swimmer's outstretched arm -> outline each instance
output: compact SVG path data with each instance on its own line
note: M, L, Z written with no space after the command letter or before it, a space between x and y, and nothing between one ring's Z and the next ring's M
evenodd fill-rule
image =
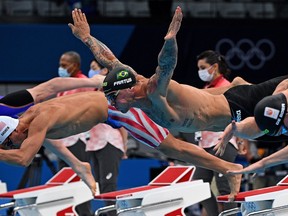
M91 78L87 79L70 78L54 78L50 80L40 84L34 87L25 90L21 90L7 94L7 95L0 99L0 115L5 115L13 117L22 113L30 107L36 103L38 103L56 96L57 93L78 88L94 88L101 89L102 87L103 81L105 77L101 75L96 75Z
M228 172L233 174L246 173L252 173L262 171L267 168L275 166L286 163L288 162L288 146L287 146L282 149L256 162L241 170L229 170Z
M71 29L74 36L82 41L92 52L94 56L99 63L105 67L110 71L114 69L115 68L127 69L132 72L136 73L131 67L120 62L109 48L103 43L94 37L90 35L90 28L85 15L86 14L82 13L80 9L74 9L72 12L72 16L74 24L74 25L70 23L68 25Z
M34 100L34 103L38 103L56 96L58 94L57 93L78 88L101 88L102 86L103 81L105 77L100 75L97 75L93 77L88 79L68 78L59 78L61 77L54 78L50 80L40 84L32 88L26 90L30 93Z
M166 96L168 86L173 74L177 64L178 47L177 45L176 36L180 28L183 16L181 8L178 6L175 11L174 15L171 22L169 26L168 32L164 38L165 41L163 46L158 56L158 65L156 69L156 73L151 77L150 82L152 85L154 84L161 95Z
M47 126L49 123L49 116L47 115L48 116L41 115L41 119L36 117L33 121L33 125L30 125L27 137L22 143L19 149L15 149L7 150L0 149L0 160L6 162L10 164L14 164L24 166L29 166L33 159L40 149L46 136ZM18 128L17 130L21 130L21 127L20 129Z
M254 139L264 135L264 132L260 130L255 121L254 117L249 117L240 122L237 122L233 121L226 127L224 131L219 138L217 143L214 148L215 151L216 149L216 155L223 155L223 154L230 139L234 136L239 137L245 139Z

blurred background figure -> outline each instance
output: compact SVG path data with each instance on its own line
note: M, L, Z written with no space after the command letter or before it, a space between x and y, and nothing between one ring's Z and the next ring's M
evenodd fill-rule
M281 181L287 174L287 164L283 164L275 166L263 170L263 172L257 172L257 174L253 176L249 175L248 181L249 185L249 190L262 188L277 185L277 183ZM251 142L253 149L250 159L250 164L252 164L263 158L268 156L276 152L286 146L288 144L285 142L275 142L271 143L271 142L258 141L255 141Z
M69 51L62 54L59 61L58 75L61 77L88 78L81 72L81 57L77 52L73 51ZM80 134L76 135L65 138L58 141L65 145L79 160L85 162L89 162L89 155L86 151L86 136L85 132ZM91 202L86 202L76 207L77 213L81 216L92 216L91 207ZM62 92L57 95L58 97L66 95L74 94L79 92L90 91L94 91L94 88L79 88L68 91ZM63 161L58 159L58 166L59 170L64 167L69 166Z
M128 135L127 131L123 128L115 129L110 126L106 124L98 124L89 131L89 135L87 137L87 142L86 151L88 151L92 165L92 168L96 182L98 182L99 186L100 193L105 193L117 190L117 186L120 163L123 158L126 158L127 143ZM105 75L108 73L108 69L99 64L94 58L90 65L90 69L88 73L89 77L92 77L97 74ZM116 216L116 212L112 211L102 215L112 216ZM107 201L105 205L113 205L116 203L112 201Z
M120 163L123 158L126 158L126 146L128 134L125 128L115 129L110 126L106 124L98 124L89 131L90 135L87 142L86 151L88 151L91 160L91 164L93 172L96 182L98 182L99 188L100 193L105 193L117 190L117 186L119 170ZM113 211L102 215L112 216L116 216L116 210L114 213ZM108 201L104 203L107 205L113 205L116 203L112 201Z
M229 85L228 76L231 72L226 63L224 56L223 56L216 52L211 50L208 50L201 53L197 58L198 74L200 79L205 82L204 88L215 88ZM197 167L193 179L203 179L204 182L209 182L211 185L213 178L215 181L217 189L221 196L230 193L230 187L226 178L223 174L219 173L199 167ZM217 216L221 211L226 210L237 207L237 203L217 203L216 198L215 199L216 194L215 195L212 191L212 197L200 203L203 207L202 216L206 215L211 216ZM200 131L195 133L195 138L199 146L205 149L209 154L215 155L215 151L213 149L217 142L221 132ZM218 157L222 159L230 162L234 162L236 157L238 153L237 147L236 138L233 138L229 143L224 154Z
M93 59L90 64L90 69L88 73L88 77L90 78L94 76L95 75L99 74L104 76L108 73L108 69L104 67L100 64L98 63L96 59Z

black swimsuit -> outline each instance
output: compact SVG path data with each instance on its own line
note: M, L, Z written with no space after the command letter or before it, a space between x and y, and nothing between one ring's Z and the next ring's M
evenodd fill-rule
M13 117L15 117L19 114L27 110L30 106L34 105L34 100L30 93L26 90L22 90L12 93L9 94L0 99L0 115L5 115Z
M277 77L261 83L252 85L242 85L234 87L226 91L224 94L229 104L231 112L232 119L238 122L248 117L254 116L254 109L257 103L262 99L267 96L272 95L279 83L284 80L288 79L288 75L285 76ZM265 135L256 139L258 140L265 141L265 142L286 141L288 140L287 136L283 135L275 137Z
M264 82L258 84L248 85L242 85L234 87L226 91L224 94L229 104L231 112L232 118L232 119L237 121L238 122L248 117L253 116L254 116L254 109L257 103L262 99L267 96L271 96L280 82L286 79L288 79L288 75L285 76L277 77Z

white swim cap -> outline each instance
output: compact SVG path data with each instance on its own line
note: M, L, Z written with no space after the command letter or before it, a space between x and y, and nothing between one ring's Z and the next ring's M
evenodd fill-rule
M7 137L14 131L17 126L20 120L16 119L6 116L0 116L0 145L4 142Z

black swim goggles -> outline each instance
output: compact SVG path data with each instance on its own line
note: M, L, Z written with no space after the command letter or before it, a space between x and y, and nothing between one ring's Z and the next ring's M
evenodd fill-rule
M6 141L5 140L2 144L3 148L2 146L3 149L8 149L6 150L11 149L16 149L17 148L13 143L9 137L8 138L7 136Z
M114 104L118 95L120 91L121 90L115 90L117 91L113 91L107 94L106 95L106 96L108 100L111 104Z

